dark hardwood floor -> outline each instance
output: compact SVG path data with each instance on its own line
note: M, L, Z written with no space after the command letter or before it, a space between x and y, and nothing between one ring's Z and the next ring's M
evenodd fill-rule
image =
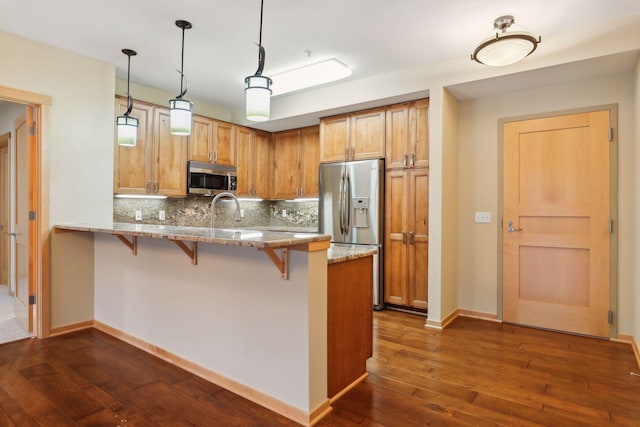
M424 317L385 310L374 314L374 357L368 361L369 378L333 404L334 411L317 426L601 426L605 425L640 426L640 377L629 374L639 370L629 345L460 317L442 333L424 329ZM294 426L298 424L95 330L86 330L46 340L29 340L0 345L0 426Z

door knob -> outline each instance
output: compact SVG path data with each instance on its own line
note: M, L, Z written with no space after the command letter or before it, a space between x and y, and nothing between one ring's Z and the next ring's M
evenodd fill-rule
M513 232L517 231L519 232L524 230L521 228L515 228L513 225L513 221L508 221L508 225L507 230L509 233L513 233Z

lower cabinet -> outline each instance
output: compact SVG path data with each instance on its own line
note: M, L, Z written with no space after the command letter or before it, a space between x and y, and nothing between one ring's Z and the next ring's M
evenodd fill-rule
M327 285L328 289L327 308L327 319L328 359L327 363L328 397L332 398L366 373L366 360L373 355L373 256L366 257L328 265Z
M428 274L428 168L415 169L393 170L386 172L385 191L385 240L384 269L385 303L421 310L427 310Z

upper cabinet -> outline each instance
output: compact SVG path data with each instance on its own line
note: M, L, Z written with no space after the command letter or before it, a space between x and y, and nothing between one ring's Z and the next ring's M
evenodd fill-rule
M237 151L237 195L241 197L250 197L267 199L271 197L270 190L270 137L269 133L240 126L236 126L236 134L235 138Z
M325 118L320 121L320 162L328 162L381 158L385 157L385 108L377 108L358 112Z
M318 193L319 138L319 126L313 126L305 128L273 133L272 153L273 169L273 181L271 197L275 199L287 199L305 197L317 197Z
M386 169L420 168L429 166L428 119L428 111L429 103L427 99L391 106L386 109L386 152L385 161Z
M130 116L138 118L139 122L137 142L135 147L118 146L115 139L114 174L114 193L121 194L153 194L180 197L186 196L187 138L170 134L169 121L169 109L139 102L135 102ZM116 97L116 115L123 114L127 108L127 98Z
M192 132L189 138L189 160L225 165L236 165L236 158L235 125L228 123L219 121L206 117L193 115Z

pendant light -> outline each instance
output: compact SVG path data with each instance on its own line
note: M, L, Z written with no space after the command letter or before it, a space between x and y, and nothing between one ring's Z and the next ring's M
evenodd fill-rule
M485 40L478 45L471 56L471 59L483 64L493 66L504 66L513 64L521 60L536 50L538 44L541 43L541 36L535 37L532 33L521 31L506 32L515 22L514 17L510 15L506 15L495 19L494 23L495 35Z
M270 97L272 92L270 88L272 81L270 78L262 75L265 59L265 50L262 44L262 33L263 11L264 0L261 0L260 26L258 47L259 51L258 60L258 68L254 74L245 78L246 108L246 119L253 121L264 121L269 120L270 112Z
M137 137L138 119L130 116L133 106L133 99L130 93L130 66L131 56L137 55L137 52L130 49L122 49L122 51L128 58L127 85L127 109L124 115L116 117L117 131L117 139L118 145L125 146L135 146L137 141Z
M170 132L175 135L190 135L192 120L191 116L193 103L183 98L188 89L188 83L184 74L184 34L186 29L191 29L193 25L189 22L184 20L177 20L175 23L176 26L182 29L182 34L181 67L178 71L180 75L180 94L174 99L170 100L169 104L170 112Z

